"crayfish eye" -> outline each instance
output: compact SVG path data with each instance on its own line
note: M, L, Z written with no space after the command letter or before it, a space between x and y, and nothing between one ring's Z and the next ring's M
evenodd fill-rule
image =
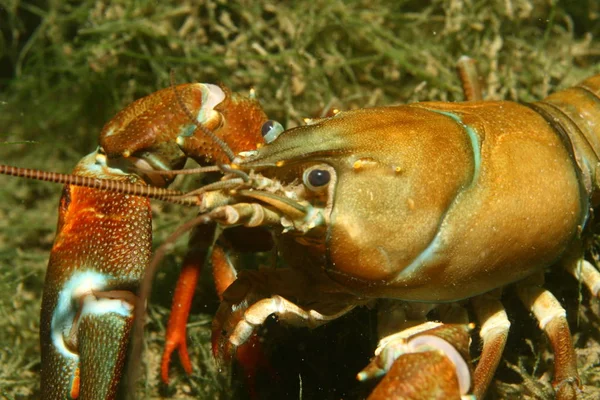
M327 169L322 168L322 166L316 166L308 169L304 171L303 178L304 183L307 188L313 191L318 191L322 190L330 183L331 179L331 172Z
M272 143L284 130L283 126L279 122L272 120L268 120L262 125L261 130L262 135L264 139L266 144Z

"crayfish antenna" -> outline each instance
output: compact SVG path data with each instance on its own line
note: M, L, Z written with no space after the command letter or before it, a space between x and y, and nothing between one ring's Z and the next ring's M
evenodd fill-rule
M23 168L0 164L0 174L35 180L69 185L107 191L115 193L144 197L174 203L188 205L197 205L197 200L185 195L185 193L180 191L132 183L124 181L103 179L92 177L70 174L64 174L33 169Z
M158 175L172 176L185 175L194 175L211 172L218 172L223 170L219 166L213 165L214 166L209 166L183 169L179 170L155 170L150 168L134 167L131 169L140 173L150 173Z
M234 178L226 180L219 181L208 184L190 192L186 193L174 198L174 200L182 200L190 198L195 199L199 198L200 195L207 192L217 190L224 190L233 189L244 183L244 180L241 178Z

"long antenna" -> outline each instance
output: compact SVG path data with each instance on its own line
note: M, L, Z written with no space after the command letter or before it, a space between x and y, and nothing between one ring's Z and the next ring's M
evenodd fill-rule
M70 185L108 191L123 194L145 197L173 203L188 205L198 205L198 199L191 197L182 197L186 194L180 191L130 183L130 182L97 178L77 175L43 171L34 169L23 168L0 164L0 174L13 176L36 180Z

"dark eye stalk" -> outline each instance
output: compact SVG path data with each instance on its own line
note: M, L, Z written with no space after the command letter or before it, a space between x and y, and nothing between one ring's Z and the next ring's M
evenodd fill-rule
M266 144L272 143L284 130L283 126L279 122L272 120L268 120L262 125L261 132Z

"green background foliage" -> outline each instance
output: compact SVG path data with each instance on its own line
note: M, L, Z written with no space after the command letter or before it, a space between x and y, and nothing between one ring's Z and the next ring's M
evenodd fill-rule
M348 0L325 0L290 2L240 0L174 1L122 1L0 0L0 162L25 167L66 172L84 155L95 149L100 128L120 109L137 98L169 86L169 73L173 68L177 81L221 82L235 91L245 92L253 87L269 116L290 127L332 105L345 109L427 100L461 101L462 93L453 65L465 53L478 61L487 99L534 100L600 71L600 7L597 1L515 0ZM37 336L40 300L45 268L54 233L60 187L0 176L0 396L21 400L38 397L39 351ZM144 397L201 398L232 397L236 390L211 361L209 351L210 310L214 310L215 298L203 297L195 303L201 307L203 300L213 305L192 315L190 329L194 374L188 379L177 366L172 369L174 381L169 389L158 384L158 365L172 287L184 245L183 240L159 275L146 341L149 349L144 364L146 378L141 389ZM533 349L529 361L509 356L505 370L515 370L491 392L491 397L515 394L536 398L549 396L548 357L538 346L541 337L530 334ZM193 211L155 203L155 245L182 220L193 215ZM593 345L581 331L577 333L582 374L589 395L598 384L598 357L584 350ZM305 382L304 398L351 398L359 392L328 392L326 380L319 395L309 392L310 382ZM207 275L199 293L210 292L210 279ZM579 313L581 325L592 324L585 311ZM336 374L353 376L357 371L341 369ZM299 383L290 397L303 397Z

